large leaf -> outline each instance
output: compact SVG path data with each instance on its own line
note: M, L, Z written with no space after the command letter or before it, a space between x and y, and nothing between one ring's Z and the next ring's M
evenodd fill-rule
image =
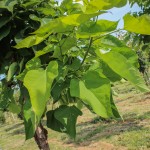
M76 125L77 117L80 115L82 115L82 113L78 108L74 106L69 106L63 105L58 108L57 109L48 111L46 115L47 117L47 127L52 129L53 130L60 132L63 132L69 134L70 137L75 138L76 134Z
M25 129L26 139L27 140L33 137L35 133L36 125L36 117L34 112L33 112L31 104L29 100L26 100L26 102L23 108L24 120Z
M93 12L97 12L99 10L107 10L113 7L121 7L125 5L126 5L127 1L128 0L90 0L90 3L89 1L86 7L86 13Z
M54 50L53 47L54 46L50 44L47 46L43 48L45 49L37 51L35 53L35 57L38 57L48 53Z
M149 91L149 90L146 86L144 82L144 80L141 76L137 69L129 62L128 61L123 55L117 52L113 51L108 52L108 53L103 54L99 51L101 50L97 50L97 52L96 52L99 57L115 72L124 78L128 80L132 83L138 88L142 91L145 92Z
M75 138L76 134L76 125L77 117L80 115L82 115L82 113L78 108L74 106L69 106L71 107L64 105L60 107L56 110L58 111L55 111L54 115L56 119L62 123L67 130L67 133L73 138Z
M117 38L111 35L108 35L106 36L95 41L94 41L93 45L97 48L101 48L103 50L107 50L105 51L112 49L110 50L115 51L121 54L127 58L129 62L133 64L135 66L137 66L138 62L138 57L135 51L134 51L130 48L126 46L126 44L121 41Z
M6 24L11 20L11 17L2 17L0 21L0 28Z
M30 96L32 106L33 110L38 117L40 119L45 109L46 104L48 99L49 99L50 95L51 86L54 79L58 74L58 66L57 62L53 61L52 62L51 61L46 69L46 70L39 69L37 70L32 70L28 71L24 79L24 84L27 89L28 89Z
M18 114L22 111L21 110L20 106L15 103L16 102L12 102L10 103L8 108L10 112Z
M17 77L18 80L23 81L26 74L29 70L33 70L37 69L41 67L41 60L38 58L35 57L33 58L27 62L25 68L22 73L20 73Z
M14 48L19 49L23 48L27 48L31 47L40 43L44 40L50 35L48 34L44 35L39 35L41 36L35 35L29 36L18 43L16 44L18 45L14 46Z
M10 26L5 26L1 28L0 29L0 34L1 32L0 36L0 40L1 40L7 36L10 32L11 28Z
M97 36L101 34L115 30L117 27L118 22L116 22L105 20L98 20L97 22L91 21L86 22L80 25L77 31L77 37L80 38L85 38Z
M102 13L100 11L99 13L87 14L74 14L62 17L55 19L44 25L34 32L36 34L41 34L57 32L63 32L72 31L74 26L78 26L82 23L83 23L91 18L99 15L100 14Z
M141 34L150 35L150 16L148 15L143 15L139 17L135 17L128 14L124 16L124 29L128 31L138 33L136 34Z
M99 10L104 10L105 7L110 5L111 4L106 1L102 0L91 0L86 7L86 13L93 12L95 12Z
M108 79L106 78L102 78L99 74L98 72L94 71L90 71L85 75L84 80L85 82L77 80L78 79L73 79L71 80L70 89L71 96L80 98L81 100L92 108L94 112L101 116L105 118L114 117L119 117L114 115L112 111L110 99L110 83Z
M7 81L10 81L14 75L17 70L18 65L17 62L12 63L9 67L9 68L7 76Z
M53 130L60 132L65 132L66 134L66 129L62 123L58 120L56 119L54 115L55 111L57 111L57 109L53 110L51 110L46 113L47 119L47 127Z
M61 40L60 45L61 45L62 53L63 54L64 54L71 48L77 45L76 40L76 39L71 37L67 37L66 39Z
M10 0L6 1L2 0L4 1L0 1L0 8L5 8L9 10L7 11L11 11L9 12L13 13L14 6L18 3L17 0L12 0L8 1Z

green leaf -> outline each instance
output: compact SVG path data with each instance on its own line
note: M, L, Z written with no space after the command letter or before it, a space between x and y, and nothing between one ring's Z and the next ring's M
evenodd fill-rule
M17 70L18 64L15 62L13 63L9 66L9 68L7 76L7 81L10 81L14 75Z
M86 14L74 14L62 17L60 17L51 21L48 23L44 25L34 32L36 34L54 33L53 32L55 33L72 31L74 27L74 26L78 26L82 23L83 23L91 18L95 17L96 16L97 16L103 12L98 12L100 13Z
M57 120L62 123L67 130L67 134L71 135L70 136L70 137L75 138L76 134L76 125L77 117L80 115L82 115L82 113L78 108L74 106L69 106L71 107L64 105L60 106L55 112L54 115Z
M34 8L32 7L40 3L42 1L34 0L30 0L25 3L21 5L24 7L27 8Z
M31 102L28 100L26 100L26 102L23 108L24 119L25 131L26 136L26 140L30 139L34 136L36 128L36 118L35 114L32 109Z
M62 40L61 41L60 43L62 51L62 54L66 54L64 53L68 52L69 49L77 45L77 43L76 38L70 37L68 37Z
M18 114L22 111L21 110L20 105L19 107L16 103L12 102L10 103L8 108L10 112Z
M111 4L106 1L102 0L91 0L86 7L86 13L93 12L95 12L99 10L104 10L105 7L110 5Z
M111 35L108 35L104 37L97 40L93 43L96 48L101 48L99 49L105 50L106 48L106 52L111 49L113 51L115 51L121 54L127 58L130 63L137 67L138 65L138 57L135 51L125 45L125 43L124 43L117 38Z
M52 89L51 94L53 98L54 102L56 102L60 99L61 93L64 88L64 84L62 83L55 82Z
M0 29L0 34L1 32L0 36L0 40L1 40L7 36L10 32L11 28L10 26L5 26L1 28Z
M80 98L83 102L91 107L95 113L102 117L106 118L115 117L119 117L114 115L112 111L112 107L110 101L110 83L108 79L107 78L103 78L100 76L98 72L94 71L88 71L88 72L84 77L84 83L83 81L75 80L77 79L72 79L70 85L70 90L71 96Z
M142 91L145 92L149 91L149 90L146 86L144 82L144 80L141 76L137 69L129 62L128 61L124 56L114 51L111 51L104 54L101 53L100 50L97 50L96 52L97 54L111 69L122 77L128 80L132 83L138 88Z
M12 13L13 13L14 6L18 3L16 0L9 0L11 1L7 0L9 1L0 1L0 8L5 8Z
M11 17L2 17L0 21L0 28L4 26L6 24L11 20Z
M38 57L48 53L54 50L53 47L54 46L50 44L47 46L43 48L45 49L37 51L35 53L35 57Z
M44 35L42 35L38 36L40 35L35 35L29 36L24 39L18 43L16 44L18 45L14 46L14 48L19 49L23 48L27 48L31 47L40 43L44 40L50 35L48 34Z
M6 110L10 102L13 98L13 96L14 90L10 88L6 88L2 89L2 92L0 94L0 99L1 97L0 102L0 109L2 110Z
M62 123L56 119L54 115L55 111L57 111L57 109L49 111L46 113L47 119L47 127L53 130L60 132L65 132L66 134L66 129Z
M37 21L41 23L41 27L42 26L48 23L48 21L49 23L51 19L49 18L40 18L33 14L31 14L29 15L30 19L31 19L35 21Z
M47 67L46 70L39 69L37 70L32 70L28 71L24 79L24 84L27 89L28 89L30 97L33 110L39 119L42 115L45 109L46 104L49 98L50 98L50 94L51 86L53 82L53 81L58 74L58 66L57 62L53 61L51 61Z
M144 15L137 17L132 16L128 14L124 16L124 28L125 30L139 34L141 34L150 35L150 16L145 14L146 15Z
M25 68L28 70L32 70L37 69L41 67L41 60L38 58L33 58L27 62Z
M89 2L88 3L86 7L86 13L93 12L95 12L99 10L107 10L114 7L121 7L126 5L127 1L128 0L92 0Z
M40 7L35 10L42 12L41 13L47 16L48 15L56 16L54 15L56 15L56 11L52 8L51 7L47 8L43 7Z
M76 33L78 38L86 38L98 36L98 35L102 34L115 30L117 27L118 22L116 22L105 20L98 20L97 22L91 21L86 22L80 25L77 31L77 33Z
M25 68L22 73L19 74L16 78L21 81L23 81L26 74L29 70L33 70L37 69L41 67L41 60L38 58L35 57L33 58L27 62Z
M120 81L121 79L120 75L119 75L110 68L105 62L102 61L100 62L101 64L102 73L112 82Z
M111 91L110 99L112 111L113 113L116 118L122 118L119 113L117 107L116 107L114 102L113 99L112 93Z

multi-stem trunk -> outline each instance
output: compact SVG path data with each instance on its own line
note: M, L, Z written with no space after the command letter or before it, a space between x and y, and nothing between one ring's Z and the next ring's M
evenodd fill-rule
M37 144L40 150L50 150L49 143L48 145L47 134L48 134L47 130L43 127L44 126L40 123L37 128L35 132L35 133L34 137Z

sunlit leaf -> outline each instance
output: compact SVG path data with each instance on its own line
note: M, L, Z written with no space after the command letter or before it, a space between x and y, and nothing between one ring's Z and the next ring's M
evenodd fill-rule
M30 96L31 102L33 110L38 117L40 119L45 109L46 104L48 100L50 97L50 92L52 83L55 77L57 76L58 72L58 65L55 61L51 61L46 69L46 70L41 69L28 71L24 79L24 84L27 89L28 89Z
M132 83L138 88L142 91L145 92L149 91L148 87L146 87L144 80L141 76L137 69L129 62L128 62L127 58L126 58L121 54L118 53L114 51L111 51L107 53L103 54L98 50L97 51L97 55L115 72L124 78L128 80Z
M17 62L12 63L9 67L9 68L7 76L7 81L10 81L14 75L17 70L18 65Z
M99 72L94 71L90 71L85 75L84 80L85 82L77 80L78 79L73 79L71 80L70 89L71 96L77 97L81 99L83 102L91 107L95 113L96 113L100 116L104 117L105 118L114 117L118 117L113 114L110 102L110 83L108 79L107 78L103 78L97 73Z
M117 27L118 22L116 22L105 20L98 20L97 22L91 21L86 22L80 25L77 31L77 37L80 38L85 38L99 36L97 35L103 34L107 32L109 32L115 30Z
M139 34L141 34L150 35L150 16L148 15L143 15L139 17L135 17L131 15L128 14L124 16L124 28L125 30Z
M28 48L32 46L36 45L40 43L44 40L50 35L48 34L44 35L40 35L42 36L35 35L29 36L18 43L16 44L18 45L14 46L14 48L19 49L24 48Z

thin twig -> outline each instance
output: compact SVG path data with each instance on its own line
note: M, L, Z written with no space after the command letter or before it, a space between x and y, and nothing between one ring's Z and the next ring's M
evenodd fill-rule
M87 50L81 63L81 67L82 66L88 54L91 47L93 41L93 37L90 37L90 40L89 45Z

